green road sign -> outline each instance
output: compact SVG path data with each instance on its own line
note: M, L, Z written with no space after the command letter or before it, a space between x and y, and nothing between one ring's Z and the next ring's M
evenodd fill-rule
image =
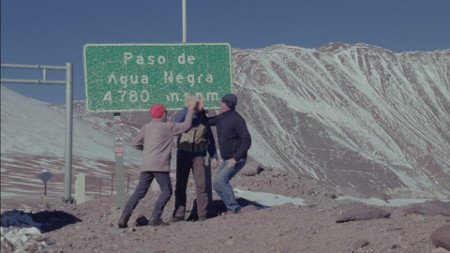
M224 95L231 92L231 55L229 43L214 43L212 44L88 44L84 46L85 84L87 107L89 111L98 112L141 111L148 110L149 106L156 103L162 103L169 109L175 110L184 107L184 95L188 93L199 96L203 96L205 100L205 107L218 109L220 98Z

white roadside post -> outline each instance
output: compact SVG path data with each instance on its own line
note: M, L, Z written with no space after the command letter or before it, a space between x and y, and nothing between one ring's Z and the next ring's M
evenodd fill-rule
M80 173L78 174L77 174L75 182L75 198L76 204L80 204L85 202L86 201L85 186L85 175L84 173Z

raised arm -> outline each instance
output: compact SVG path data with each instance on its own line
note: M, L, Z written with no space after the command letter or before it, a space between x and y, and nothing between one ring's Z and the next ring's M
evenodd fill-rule
M197 105L197 100L195 96L188 96L186 99L187 113L185 117L184 116L184 121L180 123L173 123L171 130L171 135L175 136L180 134L186 131L191 127L192 123L192 118L194 109Z
M191 126L192 124L192 120L193 110L189 108L185 118L183 122L179 123L173 123L171 130L171 134L175 136L187 131Z
M213 126L215 126L217 121L216 118L216 116L211 117L207 117L206 112L204 109L201 109L197 114L200 122L206 125Z
M174 121L178 123L179 123L183 122L186 116L188 110L187 107L183 107L182 109L175 114L175 118Z

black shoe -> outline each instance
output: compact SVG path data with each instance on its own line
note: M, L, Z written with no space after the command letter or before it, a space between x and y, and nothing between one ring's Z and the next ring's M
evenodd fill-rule
M184 221L184 217L178 217L174 216L176 217L172 217L171 222L173 222L176 223L174 222Z
M167 222L165 222L160 219L152 219L149 223L150 226L168 226L171 225Z
M139 215L134 225L137 227L141 226L145 226L149 224L149 222L147 218L143 215Z
M194 222L199 220L199 217L197 216L192 215L191 217L191 215L185 220L188 221Z
M204 216L200 216L198 219L199 222L202 222L207 220L207 217Z
M128 226L127 224L130 218L131 214L126 214L125 216L123 213L118 222L118 227L121 228L127 228Z

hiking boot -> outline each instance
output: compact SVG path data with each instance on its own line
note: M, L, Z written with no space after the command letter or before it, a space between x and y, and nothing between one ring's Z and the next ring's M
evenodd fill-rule
M152 226L167 226L171 225L167 222L162 221L162 219L158 218L160 219L154 219L150 220L149 225Z
M207 217L205 216L200 216L198 219L199 222L202 222L207 220Z
M174 216L176 217L172 217L171 222L173 222L176 223L174 222L184 221L184 217L178 217Z
M127 228L128 226L127 224L130 218L131 214L122 214L118 222L118 227L121 228Z

